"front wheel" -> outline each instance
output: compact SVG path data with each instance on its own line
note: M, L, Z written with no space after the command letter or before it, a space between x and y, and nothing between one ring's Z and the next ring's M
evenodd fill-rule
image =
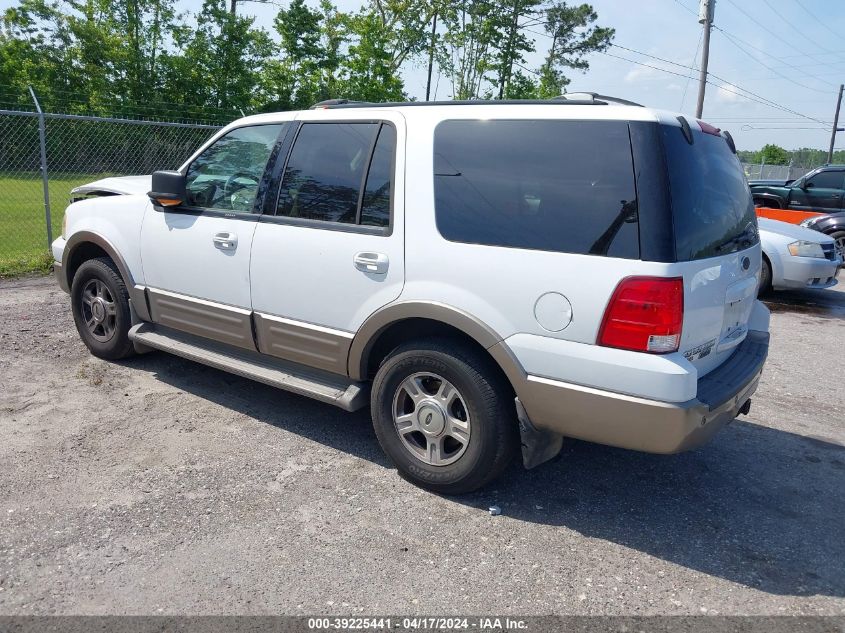
M76 326L81 338L94 356L109 360L117 360L131 355L135 352L127 334L131 326L128 292L123 280L110 259L106 258L98 258L84 262L79 268L74 276L71 288L72 310Z
M762 261L760 282L758 288L758 297L769 293L772 289L772 272L771 265L768 260L764 257Z
M374 380L371 397L373 425L380 445L402 476L416 485L444 494L462 494L481 488L499 475L515 455L519 442L512 395L509 387L487 358L471 347L439 339L432 339L398 347L381 365Z
M841 259L845 262L845 231L836 231L828 235L835 240L835 248Z

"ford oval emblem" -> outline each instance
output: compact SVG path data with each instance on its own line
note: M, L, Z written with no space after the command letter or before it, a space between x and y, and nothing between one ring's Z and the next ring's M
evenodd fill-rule
M747 257L743 257L742 260L742 269L747 271L750 267L750 259Z

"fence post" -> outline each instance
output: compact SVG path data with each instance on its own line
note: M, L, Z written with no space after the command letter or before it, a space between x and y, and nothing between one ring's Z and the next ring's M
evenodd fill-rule
M47 247L50 248L53 240L52 235L51 213L49 196L48 175L47 166L46 143L45 117L32 86L29 86L29 91L33 100L38 114L39 128L40 158L42 178L47 238Z

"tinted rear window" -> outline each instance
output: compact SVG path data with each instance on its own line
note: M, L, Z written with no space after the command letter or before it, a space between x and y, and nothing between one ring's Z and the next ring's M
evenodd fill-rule
M434 185L437 228L445 238L454 241L499 246L629 258L639 258L638 219L630 141L627 123L618 121L487 120L454 120L441 122L434 132Z
M679 126L663 126L663 138L668 168L673 213L677 261L686 261L718 256L744 249L758 242L756 218L750 191L738 159L731 151L724 137L699 132L693 122L693 145L688 144Z

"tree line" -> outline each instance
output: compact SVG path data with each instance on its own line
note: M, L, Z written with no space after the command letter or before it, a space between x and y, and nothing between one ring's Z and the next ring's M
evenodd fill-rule
M754 151L745 150L736 152L738 156L743 163L774 165L792 165L800 167L811 167L823 165L827 162L828 154L826 150L807 148L801 148L790 151L775 144L766 144L760 150ZM845 164L845 150L836 150L833 155L833 163L840 164Z
M438 98L546 98L563 93L570 81L567 73L589 69L588 55L611 45L615 30L598 25L598 16L589 4L570 4L561 0L366 0L358 10L343 12L329 0L315 4L292 0L278 10L270 30L241 14L244 0L205 0L197 12L178 12L175 0L23 0L3 13L0 34L0 107L31 106L27 86L33 87L47 111L227 121L243 113L306 108L321 100L340 97L368 101L400 101L408 98L401 71L414 64L427 70L426 96L432 96L439 77ZM544 60L539 67L530 67L526 59L539 52Z

